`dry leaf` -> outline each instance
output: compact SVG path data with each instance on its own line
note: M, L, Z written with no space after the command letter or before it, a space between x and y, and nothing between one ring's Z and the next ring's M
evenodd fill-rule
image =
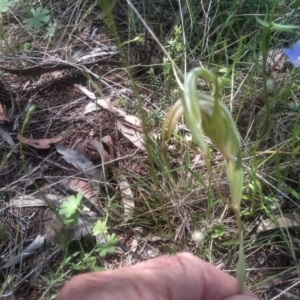
M114 144L112 139L111 136L107 135L103 137L102 137L101 141L109 146L110 150L113 150L114 148Z
M171 238L166 236L167 237L156 236L152 236L148 238L147 237L147 242L152 242L163 241L167 241L171 240Z
M98 57L116 54L116 48L115 46L109 47L111 48L105 47L108 49L106 49L102 47L97 47L91 50L90 52L76 60L76 63L87 60L93 58L93 59L98 56ZM89 34L89 29L87 26L87 28Z
M114 113L118 116L126 118L127 116L126 112L112 105L113 104L109 101L112 99L112 96L107 96L109 97L105 97L101 98L94 102L89 102L86 107L85 110L84 114L97 110L100 105L103 109L104 109L108 110L113 113ZM129 117L129 122L131 122L130 119ZM133 117L137 119L139 118Z
M94 147L98 152L100 156L103 160L103 162L104 164L110 161L111 159L111 157L109 153L104 149L102 144L98 141L97 140L93 140L90 142L93 147L94 145Z
M132 128L133 127L126 126L126 124L123 124L120 120L116 120L116 125L118 130L128 139L138 148L144 151L146 151L145 147L143 143L143 136L141 132L137 130Z
M111 97L107 97L96 100L96 102L91 102L86 106L84 114L97 110L97 107L100 106L105 109L106 109L120 117L124 119L124 122L118 119L117 118L116 123L118 130L138 148L145 151L145 148L143 142L143 136L141 132L142 130L141 123L140 119L135 116L131 115L127 115L126 112L120 109L113 106L110 101ZM81 90L85 90L85 88L80 88Z
M135 116L131 115L126 115L124 119L127 122L133 125L137 128L140 128L141 130L142 127L140 119Z
M135 238L133 238L131 245L131 249L133 253L135 253L137 249L138 245L138 240Z
M132 219L132 217L135 205L133 198L133 194L131 190L130 186L127 180L124 177L116 179L118 180L118 182L119 188L121 192L123 207L124 205L124 220L125 222L131 219Z
M67 227L63 226L61 222L53 212L49 211L47 214L47 220L45 225L47 229L45 235L45 240L46 248L52 247L58 243L58 239L56 233L57 231L65 239L69 241L79 240L83 237L88 238L92 233L93 224L93 220L89 220L83 215L79 216L77 224L73 227Z
M37 236L30 245L26 247L23 251L9 260L5 265L1 266L2 269L10 267L22 262L24 259L33 254L35 254L36 251L43 246L44 242L44 237L37 235Z
M61 187L62 186L67 190L71 190L77 192L81 194L86 198L90 200L91 199L95 196L95 193L86 181L72 178L68 179L65 179L60 182Z
M40 194L36 194L34 195L27 195L17 196L12 199L11 205L15 207L31 207L42 206L46 206L48 205ZM63 201L67 200L67 197L60 196L52 194L46 194L45 197L48 202L55 207L58 207Z
M10 122L10 120L6 117L2 103L0 101L0 121L6 121Z
M96 99L96 95L88 90L88 89L80 85L76 84L74 84L74 87L78 88L80 90L87 96L91 99L94 100Z
M108 110L113 113L115 113L120 116L125 117L126 115L126 113L124 111L113 106L110 101L112 97L110 96L108 97L104 97L100 99L99 99L95 102L89 102L86 107L84 113L84 115L93 111L95 111L99 109L99 106L103 108L104 109Z
M61 154L63 159L67 162L73 165L74 167L88 175L89 178L94 179L98 179L98 181L101 177L101 168L96 167L91 161L82 154L76 150L71 149L59 144L56 145L56 150Z
M269 219L263 221L259 226L257 230L257 232L272 230L278 228L285 228L300 227L300 214L299 214L295 212L294 213L284 214L285 215L276 216L276 222L275 220L273 221Z
M56 143L62 140L62 138L61 136L56 138L46 139L30 139L23 137L18 134L17 136L20 142L21 142L28 145L38 149L45 149L50 148L50 144Z
M111 136L107 135L108 136L105 136L101 139L102 143L106 144L109 148L111 158L115 157L114 156L114 144L112 139Z
M283 49L281 48L270 48L268 52L268 54L266 62L266 68L267 70L271 70L282 71L288 61L288 59L284 53ZM262 55L260 55L258 60L261 65L263 61L263 59Z
M0 136L1 136L3 140L7 142L11 148L12 150L15 146L15 143L12 138L7 132L0 128Z
M133 239L131 245L131 250L128 254L126 258L126 265L132 265L132 261L133 253L135 253L137 251L138 245L138 239L134 238Z

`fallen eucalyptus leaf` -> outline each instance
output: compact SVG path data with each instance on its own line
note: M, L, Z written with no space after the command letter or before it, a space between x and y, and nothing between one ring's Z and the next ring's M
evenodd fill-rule
M48 206L48 205L39 193L34 195L28 195L16 196L16 197L12 199L11 204L12 206L17 207L33 207L44 206ZM64 197L52 194L46 194L45 197L48 202L55 207L58 207L63 201L67 200L67 197Z
M117 114L118 116L125 117L127 114L122 110L113 106L110 101L112 97L110 95L109 97L105 97L101 98L96 101L92 101L88 103L85 109L84 114L84 115L93 111L95 111L99 109L99 106L103 108L104 109L108 110L113 113Z
M146 151L143 141L143 136L141 132L128 126L117 119L116 122L117 129L129 140L138 148L141 150Z
M276 216L276 220L272 220L268 219L263 221L259 226L257 230L257 232L259 232L271 230L279 228L287 228L300 227L300 214L295 212L291 213Z
M112 159L114 156L114 144L112 139L111 136L107 135L108 136L105 136L101 139L102 143L106 144L109 148L110 156Z
M114 106L112 104L110 101L112 97L110 96L108 97L104 97L94 102L89 102L86 107L84 113L84 115L93 111L98 110L100 105L103 109L104 109L108 110L113 113L120 117L123 117L126 122L130 123L135 126L141 127L141 121L138 117L131 115L127 115L125 111Z
M22 252L12 258L5 264L1 267L2 269L10 267L15 265L23 261L24 259L33 254L40 248L43 246L44 242L44 237L38 235L30 245L25 248Z
M16 145L12 138L7 132L0 128L0 135L4 141L6 141L9 145L12 150L15 146Z
M109 153L105 150L103 146L100 142L96 140L93 140L90 142L91 144L98 152L103 161L104 164L110 161L111 159L111 157Z
M23 137L18 134L17 137L19 140L21 142L28 145L33 147L37 149L46 149L50 148L50 144L56 143L62 140L62 137L60 136L56 138L44 139L31 139Z
M56 144L56 150L61 154L63 159L67 162L71 164L77 169L83 172L88 175L89 178L94 179L98 179L98 181L101 177L101 169L97 167L88 159L82 154L76 150L71 149L64 146L60 144Z
M142 129L142 127L141 120L135 116L131 115L126 115L124 118L125 121L133 125L137 128Z
M80 90L87 96L91 99L94 100L96 99L96 95L92 92L90 91L86 88L80 85L76 84L73 85ZM91 101L90 103L92 103Z

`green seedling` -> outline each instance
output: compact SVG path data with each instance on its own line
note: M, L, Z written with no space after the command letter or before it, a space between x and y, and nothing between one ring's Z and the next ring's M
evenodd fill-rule
M96 247L95 251L98 252L101 257L103 257L107 255L109 253L111 253L115 251L115 248L119 241L119 240L115 235L114 233L110 234L107 234L106 239L106 243L102 244L97 244Z
M0 13L4 13L8 11L8 9L19 1L20 0L0 0Z
M98 220L94 225L93 229L92 230L93 235L96 237L97 244L96 245L95 251L102 257L106 256L109 253L115 252L115 248L119 241L119 240L115 235L114 233L110 234L107 234L108 230L107 226L105 221Z
M69 196L67 201L64 201L60 206L59 210L59 214L64 216L63 220L64 224L67 224L73 227L74 226L78 223L79 214L83 207L82 202L82 197L84 197L80 194L77 194L77 196Z
M88 271L86 270L93 271L100 271L104 268L99 267L96 265L97 261L97 257L96 256L92 256L89 254L85 253L82 251L81 251L77 253L80 257L80 262L76 264L75 263L71 263L71 267L73 270L80 271Z
M44 9L40 7L36 8L38 9L31 9L32 17L28 19L25 19L24 22L26 29L30 30L35 29L39 29L45 24L49 22L51 17L49 14L50 13L49 9L46 8Z
M106 222L104 221L98 220L94 225L92 231L93 235L95 236L102 235L106 234L108 230L107 227Z

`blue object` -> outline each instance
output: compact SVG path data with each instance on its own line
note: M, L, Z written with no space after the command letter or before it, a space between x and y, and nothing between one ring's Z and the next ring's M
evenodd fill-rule
M299 40L290 48L283 48L284 53L285 53L290 60L294 67L300 67L300 40Z

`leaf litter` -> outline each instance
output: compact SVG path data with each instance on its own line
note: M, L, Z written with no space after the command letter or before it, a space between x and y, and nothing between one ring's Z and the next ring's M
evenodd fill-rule
M91 161L82 154L76 150L71 149L64 146L60 144L56 144L56 149L58 152L67 163L71 164L77 169L87 175L88 178L93 179L98 179L98 181L101 177L101 169L96 167Z
M127 139L131 141L134 146L143 151L146 150L143 142L144 138L142 131L141 121L138 117L131 115L126 114L126 112L112 105L111 101L112 97L111 96L107 97L100 98L97 99L96 95L87 90L86 88L76 85L76 87L86 94L90 98L96 101L89 102L85 108L84 115L96 111L101 107L115 114L119 118L116 118L115 123L117 128Z
M61 136L56 138L44 139L32 139L26 138L18 134L17 137L19 141L25 144L33 147L37 149L46 149L50 148L51 144L54 144L62 140L62 138Z
M21 113L13 115L14 127L7 125L3 127L6 143L6 148L14 148L19 154L18 141L28 146L23 148L25 165L31 177L28 181L26 174L13 160L9 160L3 169L8 171L3 177L0 173L0 186L8 187L1 190L9 194L8 203L2 202L3 217L11 222L12 235L19 237L14 242L17 249L22 243L22 237L15 232L22 230L34 240L39 235L44 242L44 247L36 247L36 251L27 256L21 250L11 257L9 245L3 247L3 267L21 269L24 263L34 259L33 267L43 273L48 262L54 259L62 250L60 245L55 251L49 250L55 245L59 245L55 231L63 235L68 241L90 237L94 222L89 219L97 219L103 215L106 202L100 201L99 191L103 186L102 180L113 181L112 185L108 182L104 182L114 188L119 201L122 207L123 221L130 221L135 207L134 198L134 193L127 178L123 175L116 178L112 169L116 168L118 174L122 174L126 157L135 154L138 148L143 149L143 138L140 119L135 116L128 115L122 110L115 107L111 102L112 96L103 99L96 105L91 102L86 105L86 101L74 86L74 84L64 83L64 74L68 71L62 70L60 76L55 75L53 83L49 82L49 74L42 74L37 85L30 88L35 90L35 99L31 98L20 109ZM57 208L68 199L69 193L79 193L84 196L83 209L74 228L65 229L56 215L48 207L49 203L53 208ZM117 234L110 233L103 236L97 249L100 255L109 254L120 240ZM21 228L20 222L11 218L10 210L20 218L36 214L35 219L45 226L36 226L32 219L28 221L31 226L30 232L25 228ZM15 132L21 125L32 102L38 106L31 116L22 136ZM32 193L32 183L37 179L42 193ZM28 285L33 284L38 278L34 274L28 278ZM80 77L75 85L82 86L87 82L84 77ZM12 171L18 168L23 177L16 177ZM120 93L134 94L121 86ZM15 286L23 285L21 277L15 282ZM63 102L56 94L56 88L59 88ZM28 80L20 78L24 85L28 84ZM77 141L82 141L80 148L76 146ZM2 113L2 121L9 121ZM9 178L17 178L13 185ZM107 92L111 95L115 95L115 91ZM122 163L111 162L116 159ZM93 151L98 155L91 155ZM94 97L92 93L88 97Z

